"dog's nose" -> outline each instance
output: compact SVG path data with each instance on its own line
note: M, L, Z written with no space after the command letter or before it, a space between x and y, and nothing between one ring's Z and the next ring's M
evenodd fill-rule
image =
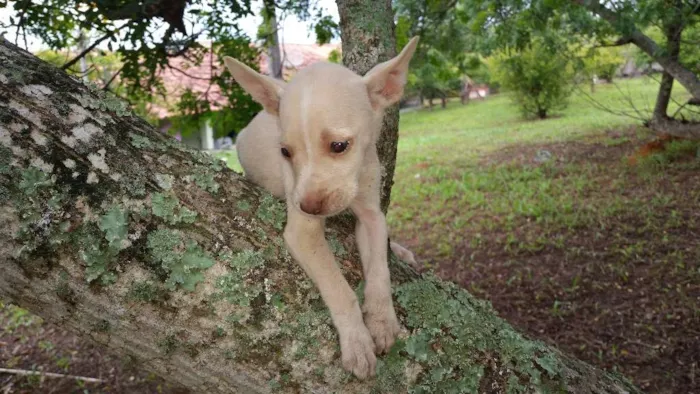
M318 215L322 213L323 207L323 202L324 202L322 198L310 198L308 197L303 199L300 203L300 209L304 212L308 214L314 215Z

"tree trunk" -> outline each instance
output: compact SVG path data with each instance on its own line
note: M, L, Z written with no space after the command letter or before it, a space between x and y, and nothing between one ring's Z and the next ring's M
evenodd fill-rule
M378 63L388 60L397 54L391 0L335 0L339 11L341 34L343 64L358 74L363 75ZM387 108L377 147L378 153L382 167L381 209L386 213L389 205L395 167L398 138L399 110L399 104Z
M392 257L390 264L397 310L405 332L388 356L380 358L376 379L360 382L344 372L340 364L338 339L318 291L286 251L281 235L285 220L285 205L202 152L191 150L129 113L125 104L83 84L7 42L0 39L0 224L0 297L99 344L170 381L199 393L318 392L355 393L364 392L399 393L422 387L424 392L445 392L458 388L471 392L520 392L635 393L640 391L623 380L522 336L497 316L488 303L476 299L462 289L431 276L420 276ZM347 278L355 289L360 286L361 270L353 238L352 220L342 217L330 221L328 238Z
M674 78L668 70L664 69L652 117L649 126L657 132L685 138L700 138L700 124L689 122L685 123L668 116L668 108L671 98L674 81ZM664 28L667 43L666 50L669 58L673 61L678 61L680 55L681 37L683 29L682 18L680 14L680 4L676 4L676 7L671 7L669 12L675 12L674 16Z
M268 30L268 36L266 42L269 59L268 68L269 75L274 78L279 79L283 79L283 72L281 52L279 41L278 26L278 22L276 18L276 8L274 0L264 0L264 6L265 10L264 15L264 22L267 26Z

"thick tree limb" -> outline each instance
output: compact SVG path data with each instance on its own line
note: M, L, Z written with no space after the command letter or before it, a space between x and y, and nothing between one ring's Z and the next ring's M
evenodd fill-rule
M90 46L86 48L80 53L72 59L61 66L61 69L66 70L68 69L89 53L101 43L107 39L113 37L115 33L125 26L124 25L112 31L107 33L98 39L93 42Z
M687 89L694 98L700 99L700 79L697 75L686 68L670 56L665 54L665 51L652 39L637 28L632 28L627 36L632 42L653 59L659 63L668 73ZM604 19L614 26L618 23L621 16L613 10L609 9L596 0L573 0L571 1L582 6Z
M462 289L429 276L421 276L393 259L391 265L395 302L405 332L390 354L381 358L376 379L361 383L342 370L337 336L318 292L286 251L281 236L286 214L283 204L201 152L192 151L127 112L123 104L85 85L5 41L0 39L0 224L0 296L106 347L171 381L202 393L257 393L268 392L403 393L409 388L438 393L460 390L475 392L528 392L639 393L631 384L521 335L497 316L488 303L475 299ZM343 217L331 222L328 235L341 267L352 286L359 286L361 277L351 221Z
M629 44L633 42L631 38L629 37L622 37L624 38L619 38L619 39L612 43L602 43L598 45L594 46L594 48L605 48L623 46Z

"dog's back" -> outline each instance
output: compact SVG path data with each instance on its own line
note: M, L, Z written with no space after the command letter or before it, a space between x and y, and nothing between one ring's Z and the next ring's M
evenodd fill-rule
M280 199L284 199L285 193L281 169L281 164L282 157L279 152L280 131L275 117L265 111L261 111L254 118L238 135L236 141L236 148L239 160L247 178Z

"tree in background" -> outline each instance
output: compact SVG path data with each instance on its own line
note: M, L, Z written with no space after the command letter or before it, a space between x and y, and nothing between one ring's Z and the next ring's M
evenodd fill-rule
M572 91L573 74L569 59L557 51L553 51L540 39L535 39L530 45L518 50L507 49L496 53L490 60L492 66L493 79L497 80L504 89L510 92L512 99L519 107L524 116L535 116L540 119L544 119L551 115L553 111L564 109L568 104L568 99Z
M106 47L111 56L116 56L121 67L112 71L112 79L101 87L118 94L134 105L146 108L146 103L169 104L170 109L179 113L173 123L191 130L201 121L210 120L219 135L238 129L249 121L260 109L223 72L223 68L214 69L206 79L210 87L217 85L228 100L228 114L220 113L211 107L210 89L200 92L188 91L178 100L166 97L161 72L167 70L189 78L186 68L201 65L205 56L215 56L217 60L226 55L245 60L249 66L257 67L257 56L250 47L251 39L240 32L238 25L239 19L253 14L250 0L178 0L172 1L108 0L86 1L82 0L14 1L0 0L0 8L10 6L13 11L9 24L0 27L14 33L14 41L21 44L28 33L38 37L50 49L61 53L66 48L81 48L67 52L61 68L77 75L76 66L83 59L94 68L91 55L98 47ZM318 25L315 29L325 40L330 40L336 32L316 0L266 0L264 5L267 24L271 26L289 14ZM82 47L76 36L78 31L85 33ZM176 58L185 62L172 62ZM203 45L206 40L213 44Z
M458 0L452 3L454 13L467 22L474 34L478 36L486 48L525 48L536 36L556 32L561 38L576 42L591 40L598 46L612 46L633 45L664 68L654 111L645 124L658 132L672 134L683 137L700 138L700 122L682 118L691 114L691 106L700 105L700 78L697 68L683 62L684 54L697 48L696 33L700 19L700 7L697 1L683 0L626 0L602 3L597 0L566 0L558 1L540 0L528 1ZM687 109L669 116L668 109L674 79L687 90L691 97L683 106ZM657 26L662 34L655 37L646 32L653 26Z
M393 3L396 10L396 29L397 43L401 46L415 35L421 36L421 43L413 59L407 90L408 94L418 95L421 99L428 99L431 109L435 98L441 99L442 107L446 106L447 96L457 96L462 89L464 77L478 68L478 63L469 52L473 48L468 29L462 21L449 12L455 2L440 0L425 1L411 0L398 0Z

